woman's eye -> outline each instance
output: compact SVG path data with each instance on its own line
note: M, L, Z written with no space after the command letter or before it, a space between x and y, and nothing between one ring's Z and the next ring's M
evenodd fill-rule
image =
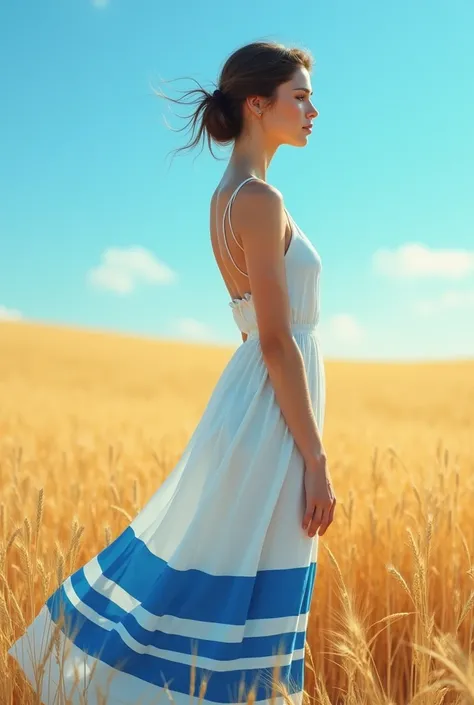
M305 101L303 100L305 100L305 96L298 96L297 99Z

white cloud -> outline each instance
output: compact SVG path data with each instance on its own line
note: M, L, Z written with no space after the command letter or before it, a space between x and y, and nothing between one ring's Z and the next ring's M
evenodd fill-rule
M18 310L14 309L10 309L0 304L0 321L16 321L22 319L23 317L22 313Z
M433 249L419 243L407 243L394 250L384 249L379 249L373 255L372 261L375 271L385 276L396 278L408 278L431 277L450 279L460 279L474 273L474 251L447 248Z
M370 344L367 333L363 326L359 323L355 316L345 313L338 313L326 318L323 316L318 326L318 335L321 341L323 353L326 356L338 358L348 358L359 357Z
M363 337L363 328L358 322L356 318L348 314L336 314L330 318L326 328L326 332L334 342L349 343L358 343Z
M215 340L215 335L210 326L202 322L192 318L182 318L174 321L172 325L173 333L177 334L180 337L187 340L196 340L214 342Z
M127 248L109 248L102 255L102 263L88 272L88 280L95 287L109 290L122 294L127 294L134 290L137 284L141 282L162 285L172 283L177 276L168 266L161 262L149 251L141 247L135 246Z
M449 311L470 309L474 309L474 290L448 290L438 297L433 299L418 300L415 304L415 311L420 314L428 316L445 311Z

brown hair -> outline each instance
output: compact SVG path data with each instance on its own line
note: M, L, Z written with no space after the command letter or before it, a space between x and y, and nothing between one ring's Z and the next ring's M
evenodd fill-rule
M181 131L190 127L193 135L188 143L174 152L193 149L206 136L209 148L213 157L212 141L224 145L231 143L241 135L243 127L243 104L249 95L258 95L268 99L268 106L273 105L277 86L290 80L295 70L300 66L312 71L314 59L308 50L297 48L289 48L277 42L255 42L239 48L227 58L219 77L217 86L218 90L211 93L194 80L200 87L185 92L181 99L173 99L160 92L156 94L178 104L195 105L191 115L181 116L189 119L185 126L174 131ZM185 102L190 96L193 100Z

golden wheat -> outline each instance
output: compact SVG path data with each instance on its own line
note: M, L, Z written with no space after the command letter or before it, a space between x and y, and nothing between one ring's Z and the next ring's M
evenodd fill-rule
M474 704L474 586L472 501L474 497L474 362L419 364L327 363L327 409L324 436L338 500L335 522L320 542L319 562L306 644L305 705L433 705ZM213 387L233 350L18 323L0 324L0 485L0 612L1 636L0 703L7 705L30 705L37 702L6 651L12 641L21 633L59 582L112 541L129 523L174 466L203 411ZM190 683L193 694L205 699L206 680ZM254 701L254 692L234 695ZM288 699L275 683L275 692Z

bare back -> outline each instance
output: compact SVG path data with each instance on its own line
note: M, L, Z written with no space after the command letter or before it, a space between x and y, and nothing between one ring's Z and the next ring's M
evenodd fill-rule
M210 223L211 243L217 264L231 299L241 299L247 294L251 294L244 249L242 245L242 239L234 222L239 222L239 218L235 218L233 214L237 211L241 212L251 208L251 191L255 184L265 183L253 176L243 181L233 182L222 187L217 188L212 197L210 209ZM288 250L292 236L292 227L288 221L285 236L285 252Z

